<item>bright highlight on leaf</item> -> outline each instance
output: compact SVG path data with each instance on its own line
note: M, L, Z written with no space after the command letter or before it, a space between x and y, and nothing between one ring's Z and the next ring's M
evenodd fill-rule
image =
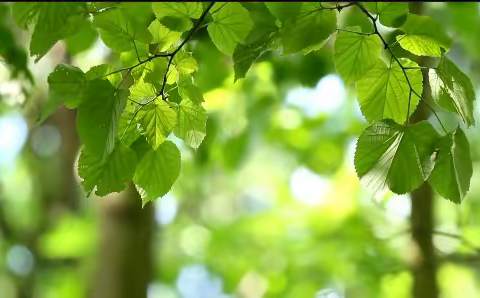
M207 113L202 105L204 100L202 92L218 86L217 82L205 87L205 79L195 73L205 67L223 67L222 60L233 62L234 82L245 77L253 63L267 52L281 50L283 56L296 53L306 54L320 50L332 36L333 60L338 73L347 85L355 83L356 94L362 114L370 124L359 138L355 155L355 167L360 180L378 194L387 189L399 194L412 191L427 180L440 195L456 203L461 202L469 188L472 171L468 141L461 129L448 134L433 106L431 109L447 135L441 138L428 122L410 123L424 90L422 70L429 67L396 56L395 47L401 47L416 56L440 57L438 66L427 71L434 102L443 109L458 114L467 127L474 124L474 90L469 78L443 54L452 46L452 41L440 23L429 17L408 13L408 3L392 2L339 3L303 2L276 2L238 3L234 2L74 3L31 3L12 3L13 20L24 29L33 29L29 52L38 62L58 40L66 40L68 53L74 55L91 47L98 35L114 54L114 61L92 67L85 73L77 67L60 63L48 77L49 94L40 114L42 122L62 104L77 111L77 131L83 146L79 164L79 171L85 191L90 194L95 187L99 196L123 190L132 178L145 203L165 195L170 190L180 172L180 153L176 146L166 138L172 133L196 151L206 136ZM202 32L207 33L215 47L210 56L224 55L211 66L209 61L197 61L196 51L205 51L204 38L192 37ZM310 68L315 73L318 63L326 62L324 52L307 56L303 62L311 63ZM388 44L379 24L404 31ZM245 134L232 141L232 146L245 146ZM6 34L2 57L11 50ZM7 63L17 59L26 66L26 59L12 54ZM350 27L337 28L337 17ZM345 19L341 16L344 11L356 12ZM258 71L257 76L263 81L264 72ZM371 28L364 33L360 28Z
M451 38L442 29L442 25L433 19L427 16L421 16L409 13L406 22L399 28L407 34L396 37L399 43L405 50L407 50L416 55L423 56L441 56L441 48L447 51L449 50L452 43Z
M145 136L152 147L155 150L163 143L177 123L177 115L174 109L170 107L168 103L160 99L156 99L153 104L143 107L138 113L138 121L145 132Z
M475 95L471 81L465 74L446 57L442 57L440 62L436 69L431 69L429 72L429 79L433 98L438 105L444 109L457 114L462 118L463 122L469 126L474 125L473 108L473 103L475 99Z
M370 127L366 128L358 140L354 160L355 164L355 168L362 184L373 191L376 196L382 196L388 187L392 192L399 194L403 194L411 191L419 187L428 177L434 166L434 157L435 143L439 135L428 122L424 121L408 126L402 126L389 119L377 122Z

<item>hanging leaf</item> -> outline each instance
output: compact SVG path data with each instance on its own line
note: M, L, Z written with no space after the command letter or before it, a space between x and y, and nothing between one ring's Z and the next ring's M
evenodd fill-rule
M83 98L87 82L84 74L82 70L77 67L63 64L59 64L49 76L47 80L49 84L50 92L54 92L60 97L62 97L62 101L65 102L66 106L71 109L75 108L79 106Z
M407 120L408 105L410 94L410 88L403 72L399 65L394 60L389 68L382 60L378 59L375 65L357 81L355 86L362 113L369 122L390 118L394 120L398 123L403 123ZM422 92L422 75L420 69L406 69L405 71L409 79L411 86L420 96ZM410 111L409 116L413 113L420 99L415 94L411 94L410 103ZM399 60L404 67L418 67L417 64L405 58Z
M448 111L458 114L467 125L467 126L474 125L473 108L473 103L475 99L475 95L471 81L459 68L446 57L442 57L440 62L436 69L429 69L429 80L432 92L432 97L439 106Z
M170 107L168 103L159 98L157 98L153 103L143 107L138 113L138 121L145 132L146 139L151 145L155 151L165 140L177 124L177 114L174 109Z
M168 192L179 175L181 162L179 149L170 141L165 141L159 146L157 150L150 149L147 153L146 152L138 163L133 180L143 200L148 202L163 196Z
M186 142L190 146L195 149L199 147L203 140L205 136L206 132L206 123L207 117L206 112L202 106L194 103L187 99L183 99L181 103L178 106L178 118L177 125L174 130L174 134L178 137Z
M119 119L125 107L127 98L129 94L128 90L115 90L111 84L106 80L96 79L89 82L88 87L85 91L85 99L78 108L77 117L77 131L82 142L89 152L102 158L106 158L113 150L117 133L117 127Z
M103 160L98 155L90 153L87 148L83 148L78 163L78 174L83 180L82 185L88 197L96 185L97 186L96 195L103 196L113 192L120 192L126 188L126 183L132 179L135 171L136 163L136 156L133 150L121 143L117 143L111 153Z
M473 173L472 164L470 153L469 143L463 131L458 127L456 131L440 138L438 155L436 159L435 166L428 180L437 193L446 199L458 204L461 203L469 189L471 177Z
M389 119L377 122L366 128L359 138L357 144L354 160L356 171L361 183L374 192L376 196L382 196L387 187L393 192L399 194L403 194L411 191L419 187L428 177L434 166L434 158L435 143L439 137L438 134L428 122L424 121L408 126L402 126Z

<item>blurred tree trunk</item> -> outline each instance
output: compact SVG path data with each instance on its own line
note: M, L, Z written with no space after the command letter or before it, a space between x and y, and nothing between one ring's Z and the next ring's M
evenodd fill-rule
M415 298L435 298L439 297L439 291L436 277L437 269L437 265L433 241L434 221L434 193L432 187L425 181L421 187L411 193L411 205L412 207L410 220L412 236L418 250L412 270L413 278L413 283L412 296ZM411 118L411 122L413 123L428 119L430 111L424 102L421 101L416 111ZM428 82L428 69L422 69L423 83L424 81L422 96L425 100L429 100L431 92ZM421 14L423 9L423 3L419 2L412 2L410 5L410 11L415 14ZM425 57L421 57L419 63L421 65L427 62Z
M127 189L121 193L113 194L103 198L99 198L100 226L98 258L96 264L97 268L95 274L93 294L88 297L101 298L115 298L146 297L148 283L151 276L153 259L151 251L154 227L153 204L147 204L142 210L142 202L134 186L131 182Z

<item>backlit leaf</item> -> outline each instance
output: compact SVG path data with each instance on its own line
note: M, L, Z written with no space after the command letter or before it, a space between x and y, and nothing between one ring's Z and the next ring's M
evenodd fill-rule
M146 153L144 155L138 163L133 180L141 196L143 201L151 201L163 196L169 191L179 175L181 162L179 149L170 141L165 141L155 150L151 149Z
M410 93L410 89L404 74L399 65L394 60L389 68L382 60L378 59L375 65L368 71L357 81L355 86L362 113L368 122L390 118L394 120L398 123L404 123L407 118L407 112L409 111L409 117L414 111L419 101L419 97L412 93L410 100L410 110L408 107ZM420 69L406 69L405 71L409 79L411 85L417 94L421 95L423 88L422 83L423 79ZM417 64L403 57L400 61L404 67L418 67Z
M469 143L463 131L458 127L456 131L447 135L442 137L439 143L439 149L434 168L428 180L428 181L439 195L455 203L461 203L469 189L471 177L473 173L472 164L470 153Z
M473 103L475 99L474 89L470 80L459 68L446 57L442 57L440 62L436 69L429 69L429 79L432 92L432 96L436 103L442 108L451 112L457 113L468 126L474 125L473 108Z
M360 78L364 74L374 65L375 65L380 55L381 48L382 44L380 38L376 35L362 35L350 32L340 31L334 45L334 61L337 70L347 84L354 82ZM361 32L360 26L355 26L353 27L348 27L347 30L357 32Z
M399 194L403 194L411 191L419 187L428 177L434 166L434 158L435 143L439 137L438 134L428 122L424 121L408 126L399 125L390 119L377 122L371 126L367 127L357 141L357 145L354 160L356 171L361 183L374 192L376 196L382 196L387 187L393 192Z
M207 30L213 42L220 51L227 55L231 56L233 53L236 45L243 42L247 36L253 25L252 21L247 10L239 3L231 2L224 3L216 2L210 11L216 12L212 14L213 22L209 24Z

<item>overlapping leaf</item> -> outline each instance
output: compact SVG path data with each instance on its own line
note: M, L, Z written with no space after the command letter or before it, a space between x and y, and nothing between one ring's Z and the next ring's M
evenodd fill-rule
M329 37L336 29L336 15L335 11L321 9L320 4L312 2L303 2L300 10L295 18L289 18L284 21L280 30L284 54L291 54L303 50L304 55L310 51L318 49L327 41Z
M159 20L161 24L167 27L168 29L180 32L186 31L192 28L193 25L190 18L198 19L201 15L203 10L201 2L155 2L151 5L156 16Z
M117 128L119 119L125 107L129 91L123 89L117 90L106 80L96 79L89 82L85 91L85 99L78 108L77 113L77 129L80 139L90 153L105 159L113 150L117 133Z
M140 109L137 116L138 121L145 132L146 139L155 151L165 140L177 124L177 113L168 103L159 98L157 98L154 102Z
M441 48L447 51L449 50L452 43L451 39L442 28L442 25L435 20L427 16L421 16L413 14L408 14L407 21L399 28L407 34L403 35L399 35L396 37L400 45L406 50L416 55L423 56L441 56Z
M134 41L139 41L145 44L151 43L152 36L146 27L139 24L125 12L123 8L116 9L103 11L95 15L93 22L95 26L99 28L100 35L104 43L113 50L117 52L122 52L129 51L134 49Z
M433 156L435 149L435 143L438 138L438 134L428 122L424 121L408 126L402 126L389 119L380 121L365 129L359 138L357 144L354 161L357 174L362 184L373 191L377 196L381 196L387 187L393 192L399 194L403 194L412 191L421 185L428 177L433 168L434 164Z
M191 101L187 99L183 99L178 106L178 118L177 125L174 130L174 134L178 137L186 142L190 146L195 149L199 147L203 140L205 136L206 132L206 123L207 117L206 112L202 106Z
M374 65L375 65L380 55L381 47L381 39L376 35L365 35L354 33L355 32L361 32L359 25L346 28L351 32L339 32L338 36L335 42L334 49L334 60L337 71L340 74L347 84L354 82L360 78L364 74Z
M398 28L405 22L407 18L408 8L408 2L364 2L365 7L372 13L379 16L380 23L388 27Z
M241 4L233 2L226 2L222 3L218 2L213 5L211 10L212 14L213 22L209 24L207 30L213 42L220 51L227 55L231 56L233 53L236 45L243 42L247 36L253 25L252 21L247 10L243 8Z
M471 177L473 173L472 164L470 153L469 143L463 131L458 127L456 131L447 135L442 137L439 143L439 149L434 168L428 180L437 193L447 199L456 203L461 203L466 194L469 189Z
M116 69L113 65L109 64L101 64L91 68L85 75L85 76L87 80L104 79L108 80L114 87L120 86L119 85L122 79L122 73L118 72L111 74L112 72L116 71Z
M155 46L156 52L162 52L166 51L181 37L182 33L175 31L169 29L164 26L157 19L152 22L148 28L153 37L152 43L157 45Z
M16 21L21 27L25 28L35 22L35 26L30 44L30 56L36 56L35 62L38 62L51 48L57 41L64 39L78 32L78 31L86 21L85 17L87 9L85 2L64 2L60 3L46 2L33 2L25 3L15 2L12 8L13 16Z
M429 79L433 98L438 105L444 109L459 114L463 121L469 126L474 124L473 109L473 103L475 99L475 95L471 81L461 70L446 57L442 57L440 62L436 69L431 69L429 72Z
M389 68L382 60L378 59L375 65L356 82L356 88L358 99L362 113L369 122L390 118L394 120L398 123L404 123L407 118L407 113L409 110L409 116L413 113L420 99L414 94L410 94L410 87L400 66L394 60ZM405 71L408 77L410 84L415 92L420 96L423 90L422 81L422 75L420 69L406 69ZM405 58L399 60L404 67L418 67L417 64ZM410 109L408 107L410 101Z
M126 188L126 183L132 179L135 171L136 163L136 156L133 150L121 143L117 143L111 153L104 159L95 154L93 154L83 147L79 160L78 167L78 174L83 179L82 184L83 187L88 197L96 185L97 187L96 194L99 196L104 196L113 192L120 192Z
M59 64L54 70L48 77L50 92L55 92L58 96L63 98L63 102L65 102L66 106L70 108L76 108L81 102L83 98L87 82L85 75L82 70L74 66Z

